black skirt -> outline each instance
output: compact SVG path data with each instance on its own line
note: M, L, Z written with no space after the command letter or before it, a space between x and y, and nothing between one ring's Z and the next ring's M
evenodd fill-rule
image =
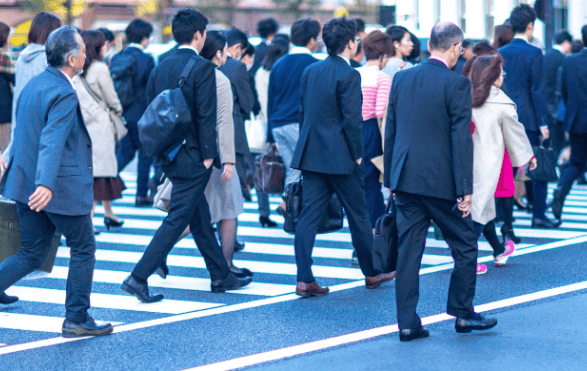
M94 179L94 200L99 201L110 201L122 198L122 193L126 188L125 184L120 177L98 177Z

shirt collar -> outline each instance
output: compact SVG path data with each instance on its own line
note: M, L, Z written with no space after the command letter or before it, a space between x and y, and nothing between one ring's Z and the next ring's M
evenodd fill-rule
M350 60L347 58L341 55L337 55L341 58L344 59L345 62L349 65L350 65Z
M308 48L304 47L296 46L295 45L291 48L290 53L291 54L312 54L310 50Z
M71 77L64 72L62 70L58 69L67 79L75 91L75 86L72 79L71 78Z
M553 49L555 49L562 53L564 55L565 55L567 54L563 51L562 46L558 45L553 45Z
M444 59L437 57L430 57L429 59L437 60L437 61L441 62L448 68L449 68L448 64Z
M129 42L128 47L132 47L137 48L142 51L144 51L144 47L140 44L136 43L130 43Z
M199 56L199 52L193 47L189 45L182 45L181 47L180 45L178 49L188 49L193 50L196 54L197 55Z
M514 39L519 39L523 40L527 43L530 43L525 36L517 35L516 36L515 34Z

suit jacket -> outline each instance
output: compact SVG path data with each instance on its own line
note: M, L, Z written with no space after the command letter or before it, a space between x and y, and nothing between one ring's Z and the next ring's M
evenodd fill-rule
M136 62L136 66L134 79L135 99L134 103L125 109L123 115L131 128L136 125L144 113L147 107L146 89L150 74L155 66L154 59L149 55L137 48L133 47L127 47L118 54L113 57L111 63L115 63L116 58L121 54L132 54Z
M523 40L515 38L511 42L499 49L499 51L503 57L505 62L503 67L506 74L504 79L507 86L507 94L513 100L516 105L518 110L519 120L524 126L528 132L540 132L540 127L548 125L547 116L547 105L545 85L546 80L544 71L544 67L542 51L536 47Z
M292 160L291 168L328 174L352 174L357 160L363 157L362 108L362 101L361 80L359 72L348 64L343 58L336 56L311 65L304 70L301 81L299 122L300 134Z
M584 48L581 52L572 55L566 58L562 67L562 95L566 108L566 112L564 118L564 127L566 132L581 134L587 134L587 49Z
M191 72L182 89L187 103L191 110L193 127L186 139L186 145L187 152L195 163L199 163L206 159L216 159L218 155L216 138L217 140L216 126L217 114L216 74L214 65L201 57L197 56L196 52L190 49L178 49L173 58L167 58L154 69L148 82L147 93L147 99L149 103L159 94L165 90L178 88L179 84L179 78L188 62L192 57L196 57L197 60ZM157 159L160 164L165 165L169 163L169 159Z
M179 44L176 44L173 48L162 54L158 57L158 63L160 63L164 61L166 59L174 54L179 48Z
M249 117L255 103L255 98L252 90L250 77L245 64L241 62L229 57L225 65L220 67L220 71L224 73L229 78L232 87L234 99L234 111L233 109L235 132L235 145L237 154L248 154L249 150L247 138L244 125L244 117Z
M432 58L420 65L396 74L393 83L388 111L388 117L385 131L384 154L384 164L385 186L397 191L454 201L460 196L473 194L473 148L471 134L471 114L472 106L470 82L467 78L448 69L444 63Z
M553 48L544 55L544 69L546 78L545 87L549 112L551 116L556 115L558 107L557 80L558 69L561 67L565 59L565 55L558 50Z
M464 57L460 56L458 60L456 65L454 66L452 70L457 73L462 74L463 69L467 61Z
M90 214L93 202L92 150L91 140L84 122L75 90L62 72L55 68L48 66L45 71L31 79L22 90L17 103L17 119L20 124L16 127L13 147L7 169L0 183L0 191L5 197L27 204L30 196L40 184L52 190L53 196L44 211L62 215L77 216Z

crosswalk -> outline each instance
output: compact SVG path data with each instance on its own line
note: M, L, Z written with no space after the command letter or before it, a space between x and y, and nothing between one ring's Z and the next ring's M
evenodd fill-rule
M134 208L134 195L136 191L135 175L123 172L122 176L128 188L124 193L124 197L113 204L116 215L126 222L120 231L106 231L103 221L104 209L97 206L94 224L102 233L96 237L97 244L96 263L91 300L91 313L96 320L108 321L118 325L217 308L290 294L295 291L296 270L292 236L282 230L283 218L275 214L270 217L281 225L275 229L261 228L258 219L256 202L245 203L245 213L239 217L238 240L246 244L245 250L235 254L234 265L252 270L255 274L253 283L243 289L220 294L210 294L210 281L203 259L190 235L179 241L169 256L167 262L171 273L165 280L154 274L149 280L151 291L164 293L166 299L158 303L144 304L120 290L120 283L128 276L166 214L153 208ZM18 344L25 333L28 339L33 332L35 339L53 337L60 331L64 315L65 290L70 252L69 247L61 246L52 273L41 279L23 281L6 291L10 295L17 295L21 300L13 305L0 307L0 346ZM320 282L327 285L343 285L364 279L358 267L351 264L352 247L347 222L340 232L317 236L313 257L314 261L313 272ZM587 235L587 186L575 186L567 201L562 226L557 230L530 230L531 215L522 211L515 211L515 227L517 235L524 241L516 247L521 250L546 243ZM446 242L435 240L430 228L422 268L452 263L452 259ZM490 256L492 251L488 243L482 240L479 244L479 257ZM280 201L279 197L270 197L271 209L275 209ZM510 265L515 267L515 257Z

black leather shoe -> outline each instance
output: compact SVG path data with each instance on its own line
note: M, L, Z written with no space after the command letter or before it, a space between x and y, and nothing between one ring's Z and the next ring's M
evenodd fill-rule
M252 197L250 193L247 189L243 189L242 192L243 197L245 201L250 202L252 202Z
M471 319L467 319L457 318L455 324L455 328L457 333L469 333L474 330L482 331L491 329L497 325L497 319L493 318L487 318L481 314L475 313Z
M153 201L150 197L146 196L144 197L136 197L135 206L138 207L149 207L153 206Z
M247 277L251 277L255 274L253 272L246 268L243 268L233 267L240 270L242 272L238 272L230 271L234 274L239 278Z
M559 228L562 223L563 222L557 221L554 222L545 217L546 218L536 218L532 220L532 223L531 228L536 229L554 229Z
M169 273L169 269L165 262L164 262L156 269L155 273L159 275L162 279L166 279L166 278Z
M562 212L565 199L561 192L558 189L554 191L553 195L553 199L550 205L551 209L552 207L552 212L555 218L555 219L560 220L562 216Z
M165 297L162 294L150 295L148 285L147 283L143 284L137 282L131 275L125 279L121 285L121 289L132 295L136 296L141 302L146 303L152 303L160 301Z
M230 272L226 278L220 280L216 280L211 282L211 293L222 293L228 290L235 290L240 288L246 286L252 282L252 277L237 277L234 272Z
M522 241L523 240L515 235L513 229L512 231L504 232L502 231L502 242L504 245L507 241L511 241L515 244L520 244Z
M421 328L415 329L404 329L400 330L399 335L400 341L403 342L408 342L416 339L423 338L427 338L429 335L429 330L426 329L422 327Z
M4 304L6 305L14 303L18 301L19 299L19 298L15 296L10 296L5 293L6 292L1 292L3 293L0 293L0 304Z
M244 241L243 243L236 241L235 242L234 251L236 252L241 251L245 249L245 245Z
M274 228L278 226L279 225L268 217L265 217L261 216L259 220L260 223L263 228Z
M108 335L112 333L113 329L112 325L109 323L102 325L97 325L91 316L85 321L87 322L79 323L67 320L64 320L62 327L62 336L65 338L70 338L90 336L103 336Z

